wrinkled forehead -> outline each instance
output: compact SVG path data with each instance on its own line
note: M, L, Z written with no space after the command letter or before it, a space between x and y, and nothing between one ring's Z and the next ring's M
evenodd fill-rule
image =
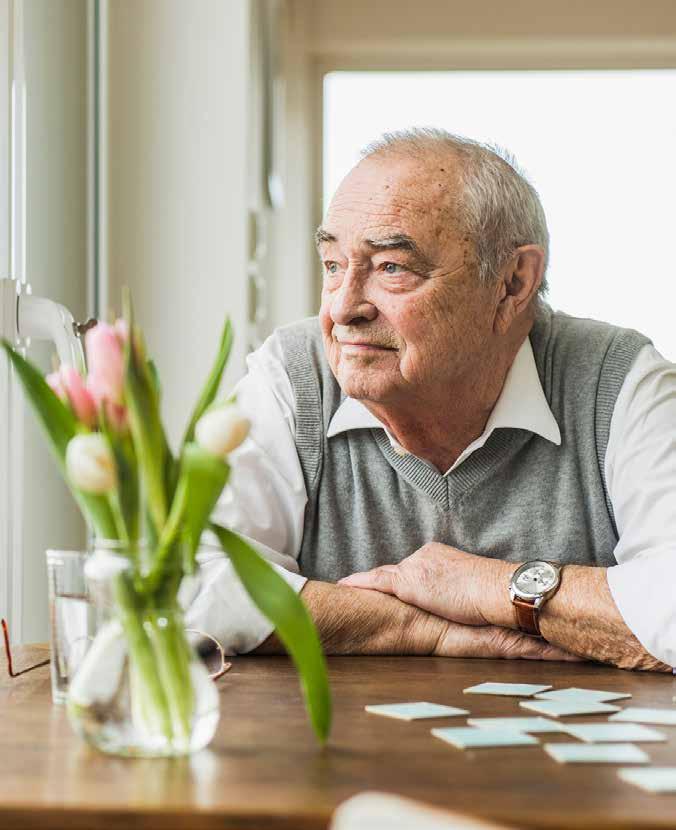
M395 157L386 157L381 159L367 159L355 167L340 184L327 210L322 226L343 246L358 248L365 239L401 234L414 238L422 246L433 249L448 242L456 227L454 218L459 188L459 177L451 159L446 162L442 159L414 160Z

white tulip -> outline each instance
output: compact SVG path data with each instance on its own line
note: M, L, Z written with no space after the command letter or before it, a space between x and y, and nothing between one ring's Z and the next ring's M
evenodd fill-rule
M195 435L197 443L208 452L218 457L224 457L242 443L249 433L250 423L248 419L242 416L234 405L226 405L208 411L201 417L196 426Z
M110 704L119 688L127 654L127 644L120 622L115 618L100 626L94 639L75 672L69 684L68 699L70 704L88 707L97 704Z
M85 492L97 494L103 494L108 492L116 486L116 468L115 461L108 442L102 434L98 433L78 435L71 439L66 450L66 467L70 481L77 488Z

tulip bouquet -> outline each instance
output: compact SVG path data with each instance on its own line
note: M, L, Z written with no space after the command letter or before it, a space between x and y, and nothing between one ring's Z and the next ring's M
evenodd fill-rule
M178 608L178 591L184 576L195 573L197 551L204 529L212 530L254 603L270 619L299 671L311 722L320 740L327 738L332 709L325 662L315 627L300 598L257 552L234 532L211 521L211 513L230 475L228 455L247 435L249 423L238 414L234 400L216 400L233 339L230 323L226 321L216 359L191 416L177 453L171 451L160 416L160 383L153 363L147 357L141 331L133 320L128 299L124 318L112 324L100 322L85 335L87 373L65 366L45 377L5 340L2 344L44 430L54 457L96 539L111 540L125 556L125 567L116 570L111 585L118 629L123 632L129 669L132 712L147 731L162 738L168 747L185 747L197 705L190 680L190 655L183 627L166 609ZM102 631L98 651L111 647ZM84 660L96 661L96 641Z

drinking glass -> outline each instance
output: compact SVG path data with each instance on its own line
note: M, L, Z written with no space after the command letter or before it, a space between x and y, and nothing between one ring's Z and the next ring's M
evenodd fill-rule
M70 682L83 659L96 632L96 623L94 606L89 597L85 576L85 563L88 557L87 552L66 550L47 550L47 562L50 629L52 701L57 704L65 703Z

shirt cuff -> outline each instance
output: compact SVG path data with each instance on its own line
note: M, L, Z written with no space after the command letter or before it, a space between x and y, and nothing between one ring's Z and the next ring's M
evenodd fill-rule
M201 588L185 613L186 626L208 634L216 639L228 655L242 654L254 650L271 635L275 628L254 604L237 575L229 559L223 555L207 557L201 564ZM298 594L308 580L301 575L287 570L278 565L270 563L277 572Z
M623 564L607 568L607 579L612 597L626 624L642 645L649 653L667 665L676 667L676 603L674 599L674 583L673 578L676 553L672 548L644 554Z

